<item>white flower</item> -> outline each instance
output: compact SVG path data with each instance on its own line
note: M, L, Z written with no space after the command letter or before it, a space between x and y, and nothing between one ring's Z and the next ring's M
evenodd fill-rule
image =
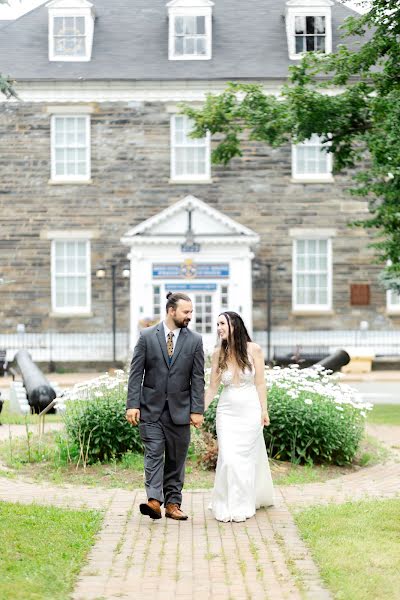
M343 411L344 410L343 407L339 406L336 406L335 408L340 411Z
M304 403L310 405L312 405L313 402L312 399L308 398L304 400Z

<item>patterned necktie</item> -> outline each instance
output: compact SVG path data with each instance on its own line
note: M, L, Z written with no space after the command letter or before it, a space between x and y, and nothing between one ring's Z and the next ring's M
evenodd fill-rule
M167 338L167 350L169 358L171 359L173 355L174 349L173 340L174 334L173 332L169 332Z

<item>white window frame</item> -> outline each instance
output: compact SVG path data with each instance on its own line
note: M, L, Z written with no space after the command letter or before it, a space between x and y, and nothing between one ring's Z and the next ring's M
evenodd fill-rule
M298 148L308 146L329 146L331 142L321 143L321 138L319 135L318 138L319 144L313 143L315 139L313 135L313 137L300 144L292 144L292 181L315 182L333 182L334 178L332 174L333 162L333 156L331 152L326 152L326 157L327 171L324 173L299 173L297 170Z
M94 29L94 23L95 17L93 4L85 0L54 0L45 5L48 9L48 55L49 61L74 62L86 62L91 60ZM54 17L84 17L85 21L85 54L81 55L72 55L56 54L54 48Z
M200 175L198 174L190 174L176 175L176 148L175 139L176 117L183 118L188 122L189 116L176 113L171 115L170 120L170 174L171 182L209 182L211 177L211 137L209 131L204 138L199 138L204 140L204 145L206 153L206 159L205 157L206 166L205 173ZM190 147L189 143L186 147Z
M292 310L302 312L328 312L332 311L332 239L329 237L314 235L308 235L306 236L296 237L293 239L292 260ZM297 303L297 277L298 273L296 269L297 259L297 242L302 241L313 241L311 240L326 241L327 243L327 298L328 300L326 304L301 304ZM316 269L315 273L318 274L320 271Z
M209 0L173 0L167 4L169 20L168 49L168 56L169 60L210 60L212 57L212 8L214 3ZM175 21L176 17L190 17L196 17L205 16L205 22L206 53L202 55L190 54L179 55L175 54Z
M51 240L51 291L52 313L56 315L85 315L90 316L91 312L91 249L90 240L78 236L75 238L69 236L61 237L57 237ZM86 245L86 271L85 275L86 279L86 290L87 304L83 306L72 306L58 307L56 300L56 245L61 242L64 243L84 242Z
M400 293L398 296L399 299L397 303L393 301L396 296L396 292L393 290L387 290L386 294L386 298L387 310L388 314L400 314Z
M289 60L300 60L307 52L296 53L295 30L295 17L302 17L306 16L313 17L325 17L325 50L324 54L328 54L332 53L332 26L331 7L334 3L329 0L289 0L286 4L286 26L288 45Z
M91 178L91 136L90 132L91 126L91 122L90 115L79 113L75 114L67 112L65 113L55 114L51 115L51 182L88 182ZM56 137L56 119L61 118L72 118L81 118L86 120L86 138L85 142L86 148L86 173L83 175L56 175L56 145L55 141Z

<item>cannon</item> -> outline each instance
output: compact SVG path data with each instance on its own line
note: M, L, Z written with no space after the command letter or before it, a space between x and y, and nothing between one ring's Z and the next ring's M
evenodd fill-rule
M337 351L333 354L326 357L315 364L320 365L326 369L334 372L340 370L340 368L346 365L350 362L350 355L344 350L342 349Z
M23 382L26 390L31 411L38 414L52 402L56 397L56 393L55 391L36 364L33 361L27 350L23 349L17 352L15 356L16 361L22 376Z

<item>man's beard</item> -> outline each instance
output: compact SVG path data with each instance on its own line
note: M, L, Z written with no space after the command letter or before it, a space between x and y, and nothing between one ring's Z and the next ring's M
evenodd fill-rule
M173 321L177 329L178 328L186 328L190 322L190 319L184 318L186 319L180 320L173 318Z

